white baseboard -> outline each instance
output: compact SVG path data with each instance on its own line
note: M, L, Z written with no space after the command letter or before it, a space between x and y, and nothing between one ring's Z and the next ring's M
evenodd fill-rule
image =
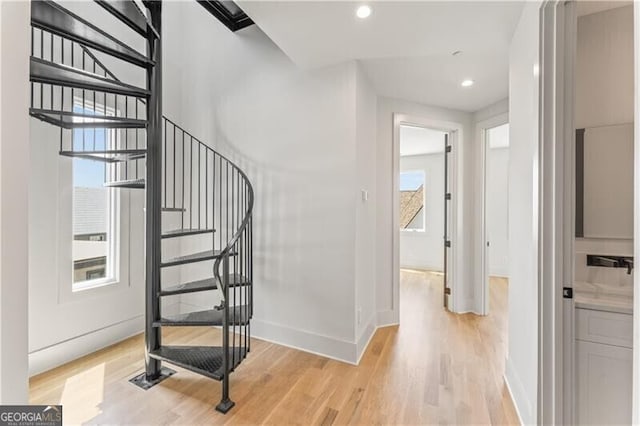
M292 328L282 325L254 318L251 323L251 336L262 340L329 358L355 365L358 361L357 354L357 347L356 343L342 340L302 330Z
M469 299L464 299L458 302L460 306L455 306L455 311L454 309L450 310L454 313L459 314L471 313L478 314L477 310L477 304L475 299L471 298Z
M381 327L397 325L399 324L399 313L394 310L387 310L385 311L381 311L377 312L377 328Z
M116 323L83 335L72 338L51 346L39 349L29 353L29 377L49 370L116 343L144 331L144 316L140 315L133 318Z
M517 414L520 425L533 424L535 419L534 413L532 411L531 404L526 395L526 392L522 383L514 369L509 359L507 359L506 364L504 378L506 384ZM532 421L525 423L522 416L523 408L524 408L528 418Z
M420 270L434 272L443 272L443 266L441 265L419 265L401 264L399 269L407 269Z
M374 313L367 322L358 339L356 345L356 353L357 359L356 364L359 364L362 357L375 333L377 329L377 315L378 314Z
M508 269L498 268L494 269L496 270L490 270L489 274L491 277L495 277L504 278L508 279L509 272Z

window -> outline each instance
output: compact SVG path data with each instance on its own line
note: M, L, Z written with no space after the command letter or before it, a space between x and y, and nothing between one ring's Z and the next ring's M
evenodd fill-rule
M425 231L425 196L424 192L425 182L425 173L421 171L400 172L400 229L407 231Z
M117 214L116 190L104 187L107 165L102 162L79 158L73 158L72 226L73 234L72 249L73 271L73 291L81 290L116 281L115 249ZM102 151L108 148L110 138L114 137L114 130L100 129L73 129L73 151ZM74 112L93 115L93 110L75 105Z

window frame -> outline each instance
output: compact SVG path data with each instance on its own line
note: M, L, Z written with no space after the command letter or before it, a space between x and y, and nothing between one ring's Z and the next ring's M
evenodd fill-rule
M74 222L73 195L75 172L75 160L86 161L90 160L73 157L71 163L71 194L70 201L71 233L70 237L71 243L71 262L70 266L71 272L71 294L116 284L120 281L120 242L121 231L120 227L122 211L120 191L115 188L108 188L107 219L107 242L108 246L106 258L105 277L75 282L75 262L73 258L73 245L74 241L73 226ZM116 115L116 109L108 107L92 100L89 105L81 97L75 96L72 108L81 107L84 113L89 110L97 114L106 115ZM104 143L104 150L114 145L117 139L117 133L122 129L96 128L96 132L106 131L107 136ZM86 131L90 129L72 129L71 144L74 149L74 131ZM84 121L91 120L83 118L78 120Z

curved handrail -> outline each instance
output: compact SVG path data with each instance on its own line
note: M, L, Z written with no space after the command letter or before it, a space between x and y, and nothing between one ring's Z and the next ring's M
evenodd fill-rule
M246 208L242 220L237 226L232 235L228 240L225 247L221 250L214 262L213 269L214 277L223 298L226 302L226 298L223 286L225 285L221 272L221 264L223 260L229 257L234 247L249 226L252 218L255 197L253 187L246 173L235 163L209 146L193 135L165 116L162 118L182 132L206 151L211 153L223 160L241 177L247 191L247 197Z

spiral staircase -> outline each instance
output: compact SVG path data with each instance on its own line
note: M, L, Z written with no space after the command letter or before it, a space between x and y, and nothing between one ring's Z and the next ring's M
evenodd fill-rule
M89 21L52 0L31 2L31 59L30 70L31 92L30 115L59 128L59 153L64 156L98 161L104 163L104 185L116 191L145 190L145 371L130 381L143 389L148 389L176 372L162 365L166 362L222 382L221 401L215 408L224 414L235 405L229 397L229 376L246 357L250 349L250 322L253 312L252 216L254 197L253 189L245 173L237 166L162 114L162 5L160 1L96 0L95 7L102 7L115 19L126 25L146 48L144 53L128 45ZM167 346L162 344L162 327L205 326L219 328L219 341L209 346ZM218 293L220 302L209 309L170 315L162 313L163 299L194 293ZM146 81L145 87L121 80L104 64L119 62L138 70ZM190 268L202 274L197 279L180 281L181 273L168 273L177 268ZM198 246L206 245L205 250L187 251L192 238L200 238ZM164 243L178 241L179 254L169 251ZM167 229L169 224L179 224L173 229Z

